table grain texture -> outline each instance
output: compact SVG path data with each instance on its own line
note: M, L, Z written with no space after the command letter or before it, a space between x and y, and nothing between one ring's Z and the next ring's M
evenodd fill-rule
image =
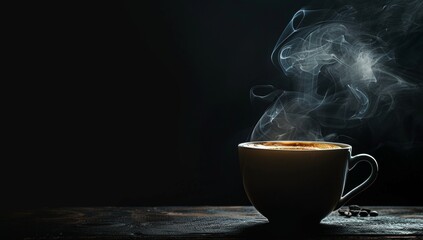
M198 206L190 207L170 206L168 207L83 207L51 208L2 211L0 217L1 235L6 236L1 239L134 239L274 239L423 239L423 207L418 206L414 207L368 206L366 207L379 212L379 217L344 217L334 212L327 217L318 225L313 227L301 226L297 229L278 224L271 224L251 206Z

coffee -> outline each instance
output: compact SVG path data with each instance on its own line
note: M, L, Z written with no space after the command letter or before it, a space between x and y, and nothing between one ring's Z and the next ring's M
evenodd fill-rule
M267 141L269 142L260 142L250 143L248 146L250 147L264 149L286 150L300 150L298 151L307 150L323 150L334 149L338 149L342 148L338 145L324 142L294 142L296 141L291 142L271 141Z

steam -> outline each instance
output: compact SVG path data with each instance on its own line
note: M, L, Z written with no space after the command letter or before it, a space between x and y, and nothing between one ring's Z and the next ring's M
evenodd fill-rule
M395 48L399 46L402 39L414 31L422 31L423 3L419 1L390 1L383 4L368 5L362 9L360 5L341 7L337 11L321 10L301 10L296 13L283 32L272 53L272 60L290 80L293 88L289 90L278 90L268 95L276 98L257 123L251 135L251 140L334 140L337 136L337 130L356 127L371 118L382 117L395 108L397 96L405 92L415 90L418 86L399 71L400 67L395 61ZM253 88L251 96L260 97L255 93L258 88Z

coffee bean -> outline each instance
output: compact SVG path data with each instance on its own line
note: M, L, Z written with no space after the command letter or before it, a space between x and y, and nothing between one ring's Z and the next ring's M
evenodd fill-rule
M351 210L359 210L362 208L360 206L356 205L350 205L349 208Z
M339 215L344 216L345 216L345 213L349 211L347 209L343 209L341 208L339 209L338 210Z
M370 213L370 216L378 216L378 212L376 211L370 211L369 215Z
M361 212L358 210L350 210L351 215L354 216L359 216L357 215Z
M361 217L366 217L370 214L366 211L360 211L359 214Z

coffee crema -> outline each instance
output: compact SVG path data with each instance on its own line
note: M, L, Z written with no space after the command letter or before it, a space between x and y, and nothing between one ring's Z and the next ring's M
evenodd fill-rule
M260 142L252 143L247 146L250 146L256 148L265 149L286 150L319 150L336 149L340 149L341 147L337 145L328 143L314 142L286 142L271 141L267 142Z

